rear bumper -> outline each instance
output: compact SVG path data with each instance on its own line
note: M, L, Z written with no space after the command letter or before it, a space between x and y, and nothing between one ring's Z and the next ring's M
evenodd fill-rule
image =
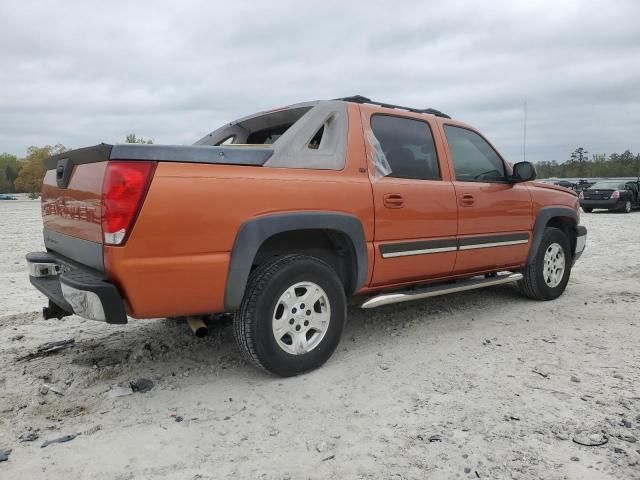
M580 202L580 206L584 208L603 209L616 209L624 207L626 200L612 199L603 200L599 200L582 199Z
M116 286L108 282L103 273L74 262L62 256L44 252L33 252L26 255L31 283L48 298L62 309L88 319L102 321L113 324L126 324L128 320L124 307L124 303Z
M586 246L587 234L587 228L583 226L578 224L577 229L576 246L575 251L573 257L573 264L579 259L583 252Z

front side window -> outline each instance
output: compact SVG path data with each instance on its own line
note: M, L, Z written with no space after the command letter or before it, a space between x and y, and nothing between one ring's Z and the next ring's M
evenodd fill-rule
M504 164L502 160L491 146L479 134L467 129L446 124L444 128L451 155L457 181L497 182L506 180Z
M376 114L371 117L371 130L380 146L386 160L385 171L386 176L398 178L439 180L441 178L435 146L431 130L428 124L422 121L395 116Z

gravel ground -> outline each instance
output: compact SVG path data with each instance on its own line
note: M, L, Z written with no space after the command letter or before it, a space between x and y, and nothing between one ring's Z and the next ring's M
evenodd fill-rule
M184 479L235 478L447 479L455 478L640 479L639 327L640 323L640 211L629 215L600 213L582 215L589 232L586 252L574 270L568 289L559 300L541 303L523 299L510 285L364 312L353 306L343 340L333 358L322 369L297 378L281 379L268 376L244 364L233 342L230 320L223 317L210 322L210 337L195 339L184 323L176 320L135 321L125 326L111 326L74 317L45 321L38 315L44 299L29 285L23 254L42 248L38 201L0 202L0 451L11 449L8 461L0 462L0 478ZM19 359L45 342L75 338L72 347L40 358ZM125 386L141 377L155 382L152 391L133 393ZM41 448L43 441L84 431L74 440ZM580 443L607 443L583 447ZM117 398L109 393L129 393Z

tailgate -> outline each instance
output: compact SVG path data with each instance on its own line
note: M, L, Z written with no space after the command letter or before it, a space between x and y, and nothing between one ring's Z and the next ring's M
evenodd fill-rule
M44 227L44 238L47 249L61 254L71 259L99 270L103 270L102 248L101 201L103 178L112 147L111 145L102 144L95 146L66 152L46 159L44 163L46 170L42 190L42 215Z

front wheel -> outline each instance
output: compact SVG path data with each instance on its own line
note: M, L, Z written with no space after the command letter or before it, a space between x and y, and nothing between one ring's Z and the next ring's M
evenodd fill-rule
M591 213L593 210L593 208L586 207L582 207L583 211L587 213Z
M623 212L626 213L630 213L632 209L632 205L630 200L627 200L625 203L624 207L622 209Z
M568 237L558 228L547 227L544 232L539 248L532 260L522 272L524 277L518 284L520 291L530 298L541 300L552 300L560 296L564 291L569 279L571 267L571 252Z
M287 377L318 368L328 360L338 346L346 319L346 300L343 285L333 269L319 258L302 255L287 255L266 263L258 268L251 274L241 306L234 319L234 333L238 344L246 359L256 366L276 375Z

